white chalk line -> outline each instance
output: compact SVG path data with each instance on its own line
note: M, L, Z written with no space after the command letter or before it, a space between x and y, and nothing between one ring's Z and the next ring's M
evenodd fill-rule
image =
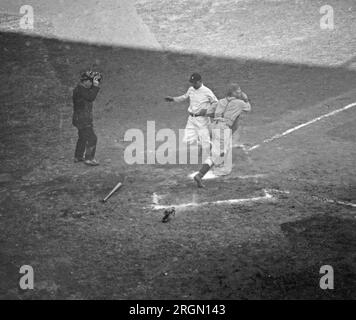
M321 120L334 115L338 113L346 110L356 106L356 103L353 103L346 106L323 115L313 119L307 122L290 129L289 129L284 132L280 134L277 134L271 137L264 140L261 144L257 144L249 148L243 148L244 152L246 151L250 151L254 150L258 148L264 143L268 143L275 140L287 135L302 128ZM241 145L235 145L232 147L241 147Z
M238 204L242 204L251 202L270 201L275 201L276 199L269 191L271 190L264 189L264 196L254 197L250 198L234 199L224 200L210 201L198 203L197 202L193 202L181 204L163 205L161 205L156 202L151 205L151 209L155 210L159 210L166 209L174 207L176 209L182 209L190 207L197 207L209 205L223 205Z
M247 175L237 176L237 178L242 179L249 179L264 178L268 176L268 174L255 174L253 175Z
M324 202L336 204L347 206L356 207L356 204L351 202L340 201L336 200L329 199L316 196L312 196L310 197L319 201ZM275 189L267 189L267 191L275 193L288 194L290 194L290 191L283 191Z
M253 174L251 175L241 175L237 176L237 178L242 179L249 179L264 178L268 176L268 174ZM205 180L216 179L220 177L225 177L223 176L219 175L215 175L213 172L209 171L208 171L206 175L201 179ZM188 175L189 178L193 179L196 174L199 172L197 171ZM226 177L227 175L224 176Z
M289 190L267 189L263 189L264 196L236 199L222 200L202 202L201 203L193 202L180 204L162 205L159 204L159 200L163 198L163 196L158 195L155 193L153 193L152 198L152 204L150 208L154 210L161 210L168 209L173 207L176 209L183 209L191 207L197 207L209 205L220 205L243 204L252 202L275 201L278 199L272 194L274 193L287 195L291 194ZM329 203L351 207L356 208L356 203L335 200L313 196L311 198L319 201Z
M158 206L159 201L161 197L162 196L159 196L155 193L153 193L152 198L152 202L153 204L157 204Z
M337 204L341 205L348 206L356 208L356 204L351 202L347 202L335 200L330 199L322 198L315 196L311 197L322 202Z

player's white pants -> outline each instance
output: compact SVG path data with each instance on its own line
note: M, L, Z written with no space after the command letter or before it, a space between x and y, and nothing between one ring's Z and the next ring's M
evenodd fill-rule
M187 121L186 128L185 128L183 141L188 144L197 143L201 145L203 149L210 150L210 131L209 133L210 117L195 117L189 116Z
M231 173L232 167L232 131L225 122L218 122L213 124L212 125L212 137L211 142L212 144L210 157L204 162L210 165L208 166L213 166L213 173L216 175L225 175Z

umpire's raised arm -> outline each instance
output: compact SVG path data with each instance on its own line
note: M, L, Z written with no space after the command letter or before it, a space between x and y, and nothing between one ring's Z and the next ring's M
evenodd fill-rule
M84 99L87 101L92 102L95 100L100 89L99 86L94 86L94 85L90 88L78 87L79 91L79 95Z

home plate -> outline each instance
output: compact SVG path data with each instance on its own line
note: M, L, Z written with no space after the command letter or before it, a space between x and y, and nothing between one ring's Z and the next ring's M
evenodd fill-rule
M218 178L220 176L215 175L213 172L209 171L208 171L202 179L205 180ZM193 179L194 177L198 172L198 171L193 173L187 176L190 178Z
M151 209L155 210L159 210L166 209L174 207L176 209L183 209L191 207L197 207L209 205L221 205L244 204L254 202L275 201L278 199L271 194L272 190L263 189L264 196L262 196L247 198L233 199L213 201L199 202L201 203L193 202L178 204L164 205L160 205L158 199L160 198L154 193L153 198Z

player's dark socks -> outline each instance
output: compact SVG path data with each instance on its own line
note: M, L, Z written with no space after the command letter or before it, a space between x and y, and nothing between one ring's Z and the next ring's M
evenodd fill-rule
M202 182L202 176L201 178L200 173L197 173L194 177L194 179L197 184L198 188L204 188L204 184Z
M203 165L199 171L199 173L201 177L201 178L205 176L205 174L209 171L211 167L210 165L205 163L204 165L203 163Z
M203 164L202 168L200 170L194 177L195 182L196 182L198 187L200 188L204 188L204 186L202 182L202 179L206 173L210 170L211 167L207 164Z

